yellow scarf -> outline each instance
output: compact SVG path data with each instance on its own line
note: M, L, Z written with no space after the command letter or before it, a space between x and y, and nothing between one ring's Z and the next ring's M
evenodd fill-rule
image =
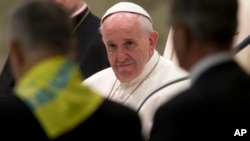
M100 95L96 94L87 87L81 85L82 77L76 65L70 60L65 59L65 57L59 56L57 57L51 58L43 61L34 67L27 73L25 74L17 84L15 88L15 92L17 96L26 104L33 113L43 128L48 137L52 139L57 137L74 128L93 114L100 105L104 99Z

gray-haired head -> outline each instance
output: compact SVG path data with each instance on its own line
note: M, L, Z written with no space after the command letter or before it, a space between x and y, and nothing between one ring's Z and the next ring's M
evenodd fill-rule
M174 26L182 24L182 25L186 26L191 34L192 38L194 38L198 41L205 43L209 42L224 43L231 43L236 32L238 22L237 21L237 17L238 5L237 0L171 0L170 20L170 24Z
M117 13L123 13L121 12L127 13L136 14L138 15L138 19L140 23L142 29L143 29L149 34L152 30L153 32L153 21L151 17L147 11L144 8L137 4L130 2L118 2L118 3L110 7L104 14L101 19L101 24L100 31L102 34L102 24L105 20L106 19L110 16Z
M9 27L8 25L9 37L10 39L14 39L21 43L26 49L33 50L43 47L49 46L54 48L49 48L52 50L56 50L67 51L70 46L72 38L72 25L69 14L60 6L54 2L47 0L29 0L22 3L15 8L10 18Z
M152 22L152 18L151 17L145 9L138 5L134 3L130 2L120 2L116 4L109 8L102 17L101 20L102 23L105 19L106 18L110 15L115 14L113 13L123 12L127 12L139 14L146 17L147 18Z

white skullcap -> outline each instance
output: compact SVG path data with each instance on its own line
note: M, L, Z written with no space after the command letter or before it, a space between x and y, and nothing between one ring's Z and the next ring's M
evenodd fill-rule
M120 2L116 4L111 7L106 11L101 20L101 24L109 15L119 12L123 12L134 13L140 14L146 17L152 22L152 19L146 10L145 10L140 6L134 3L130 2Z

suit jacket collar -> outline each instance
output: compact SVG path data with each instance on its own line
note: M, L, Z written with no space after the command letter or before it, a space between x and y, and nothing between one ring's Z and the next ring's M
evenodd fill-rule
M72 19L74 20L73 23L74 21L74 26L76 26L81 20L85 15L85 13L86 15L89 10L89 9L87 6L85 9Z
M233 57L227 52L222 52L224 53L220 53L213 55L209 56L198 62L191 70L191 79L192 77L191 84L193 85L202 74L208 70L218 65L222 64L226 62L234 60L233 59Z
M87 4L83 2L82 8L81 6L76 12L75 10L74 14L73 12L70 17L73 18L81 13L86 10L87 6Z

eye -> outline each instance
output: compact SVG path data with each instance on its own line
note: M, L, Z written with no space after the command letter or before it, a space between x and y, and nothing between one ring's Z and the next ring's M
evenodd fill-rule
M135 48L136 46L136 42L133 40L127 40L124 44L125 48L130 50Z
M116 50L117 46L117 45L111 42L108 42L106 45L108 53L109 52L114 52Z
M126 46L130 46L134 44L134 42L130 40L128 41L126 41Z
M133 45L134 42L132 41L127 41L126 44L126 46L130 46Z
M112 43L108 43L107 46L109 48L115 48L116 46L116 45Z

